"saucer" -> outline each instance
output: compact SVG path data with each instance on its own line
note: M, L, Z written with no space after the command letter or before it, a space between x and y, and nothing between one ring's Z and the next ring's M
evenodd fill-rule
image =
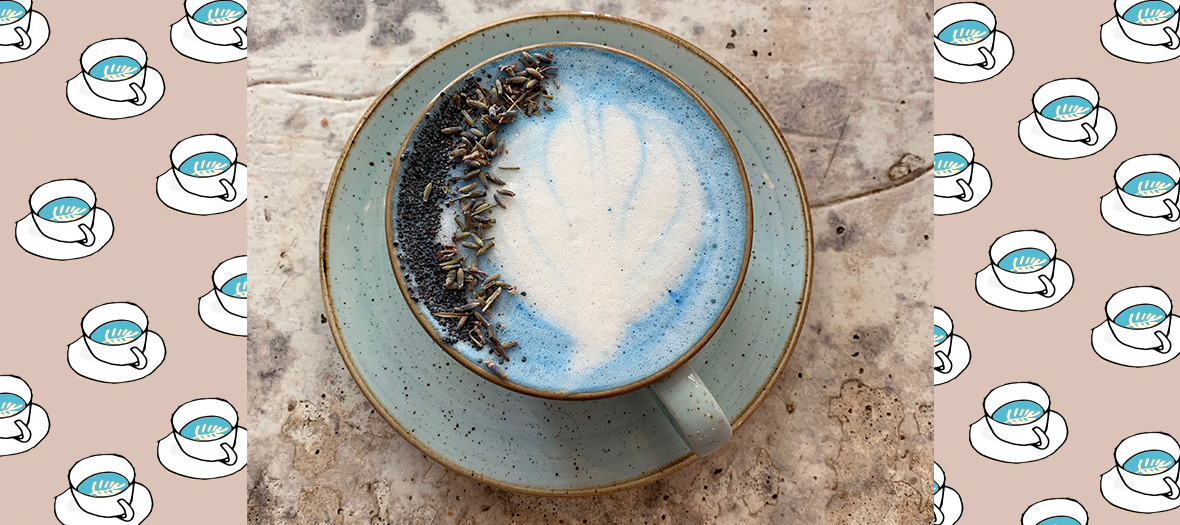
M957 491L950 487L942 487L945 492L943 503L941 507L944 517L943 525L953 525L961 518L963 511L963 503L961 497Z
M161 74L155 68L147 67L145 76L144 89L148 98L144 104L138 106L129 101L116 102L99 97L90 91L81 72L67 82L67 99L74 108L82 113L99 118L112 120L138 116L150 110L162 99L165 89L164 81Z
M1147 45L1132 40L1122 31L1116 16L1101 26L1100 37L1103 47L1114 56L1128 61L1147 64L1168 61L1180 57L1180 49L1172 50L1162 45Z
M982 81L995 77L1010 64L1014 56L1014 47L1010 38L1004 33L1000 31L995 31L996 37L992 52L996 62L993 68L989 70L977 65L963 65L952 62L946 59L936 50L934 54L934 77L945 82L965 84Z
M88 247L76 242L63 242L54 240L44 236L36 226L31 214L27 215L16 223L16 239L18 243L26 252L43 258L55 260L73 260L93 255L106 245L113 238L114 228L112 217L102 208L95 208L95 218L92 230L96 238L94 244Z
M1018 129L1019 139L1024 146L1032 152L1046 157L1065 160L1080 158L1092 155L1102 150L1112 141L1117 132L1117 125L1114 115L1107 108L1099 107L1096 129L1099 134L1099 142L1091 147L1080 141L1075 142L1056 139L1046 134L1037 121L1035 114L1030 114L1020 121Z
M969 366L971 358L970 348L966 340L957 335L952 335L951 345L951 349L948 356L952 363L952 370L948 373L943 373L936 370L933 372L934 376L934 385L940 385L948 382L956 378Z
M50 421L46 411L40 406L34 403L30 408L31 411L28 426L33 435L28 442L22 443L15 439L0 439L0 457L13 455L22 453L32 449L40 443L46 436L50 429Z
M247 200L247 166L238 163L233 186L237 193L236 198L232 201L227 201L218 197L204 197L195 195L186 191L180 186L172 169L157 177L156 192L161 202L171 209L193 215L214 215L234 210Z
M198 314L202 321L210 328L229 335L242 336L247 336L247 318L235 315L225 310L216 296L216 292L212 290L200 298L198 308Z
M143 370L138 370L129 365L125 366L114 365L101 361L94 357L81 337L68 346L67 355L68 364L78 375L94 381L111 384L124 383L138 380L148 376L160 366L166 357L166 348L163 340L158 334L149 330L147 335L145 356L149 363Z
M1012 464L1034 462L1045 458L1051 455L1061 447L1068 437L1068 431L1066 422L1062 416L1056 412L1050 410L1047 434L1050 441L1050 446L1042 451L1031 445L1024 446L1011 444L1000 440L992 433L986 421L982 418L971 425L969 435L971 445L979 454L996 461Z
M170 38L174 49L182 55L201 62L210 63L227 63L242 60L247 57L247 50L240 49L232 45L217 45L199 39L192 30L186 18L182 18L171 26Z
M177 441L175 433L170 433L158 442L157 455L161 465L169 471L184 477L195 479L214 479L229 476L243 469L247 463L247 429L238 427L237 440L233 449L238 453L238 462L231 466L217 461L204 461L193 458L183 453Z
M153 505L152 496L149 490L143 485L137 482L133 486L134 497L131 505L134 515L132 520L125 521L118 517L100 517L85 512L78 505L69 488L55 498L54 511L58 521L64 525L137 525L141 523L150 515Z
M1113 467L1101 476L1100 490L1104 498L1112 505L1121 509L1138 513L1155 513L1169 511L1180 507L1180 499L1172 500L1163 495L1154 496L1142 494L1129 489L1123 482L1117 471L1117 467Z
M972 200L964 201L955 197L941 197L935 196L933 208L935 216L958 214L972 209L981 203L989 194L992 188L992 177L986 167L976 162L972 176L971 187L974 193Z
M35 10L28 14L31 18L28 33L33 42L28 49L21 50L16 46L0 46L0 63L8 63L23 60L30 57L41 49L48 40L50 35L50 28L46 18L40 13Z
M1151 349L1140 349L1124 345L1115 338L1108 322L1104 322L1092 330L1092 347L1099 357L1111 363L1129 367L1148 367L1167 363L1180 354L1180 341L1176 341L1175 334L1169 334L1169 339L1173 339L1173 348L1167 355ZM1172 326L1180 326L1180 316L1173 315Z
M1017 311L1032 311L1049 307L1057 303L1070 292L1074 283L1074 277L1071 266L1062 259L1057 259L1053 282L1056 288L1054 297L1046 297L1036 293L1022 293L1011 290L1003 286L999 281L991 265L984 268L976 274L976 290L979 297L989 304L1006 310Z
M1129 233L1140 235L1155 235L1173 232L1180 229L1180 221L1170 221L1165 217L1147 217L1131 212L1119 197L1116 189L1101 197L1100 211L1103 218L1111 227Z

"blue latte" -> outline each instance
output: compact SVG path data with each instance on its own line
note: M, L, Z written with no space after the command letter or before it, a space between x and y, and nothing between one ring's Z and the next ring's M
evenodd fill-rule
M125 80L133 77L142 69L142 65L134 59L124 56L117 56L104 59L95 64L88 72L94 78L105 81L116 81Z
M200 178L216 176L228 170L232 164L229 158L220 153L214 152L208 152L195 155L183 162L179 167L180 171L187 175Z
M1078 521L1071 517L1065 516L1054 517L1048 518L1037 523L1037 525L1081 525Z
M1033 422L1039 419L1045 411L1039 404L1032 401L1024 400L1019 400L1007 403L996 410L992 417L996 421L1008 425L1021 425Z
M941 489L940 485L937 482L933 482L933 493L935 493L935 494Z
M221 288L222 292L232 297L247 298L247 274L241 274L227 281Z
M46 204L38 211L38 215L43 219L55 222L67 222L76 220L82 218L90 211L90 207L86 201L73 197L64 197L53 200Z
M1065 122L1077 120L1083 118L1093 111L1094 107L1087 99L1076 96L1065 96L1057 99L1051 102L1041 110L1041 114L1045 117L1053 120Z
M1123 468L1129 472L1140 475L1152 475L1167 472L1176 462L1175 458L1166 452L1158 450L1149 450L1137 454L1128 459L1123 465Z
M1114 320L1116 324L1124 328L1137 329L1146 329L1154 327L1161 323L1166 319L1168 314L1161 308L1155 305L1149 304L1140 304L1125 309L1116 316Z
M199 22L209 25L226 25L235 22L243 17L246 13L246 9L236 2L227 0L219 0L205 5L197 10L194 14L193 18Z
M22 19L26 13L25 8L20 4L14 1L8 0L2 0L0 3L0 25L7 25L18 21Z
M1010 253L1001 259L999 263L999 267L1004 270L1014 273L1029 273L1037 271L1047 266L1051 259L1046 253L1038 249L1032 248L1024 248Z
M1124 13L1123 18L1127 21L1139 25L1153 25L1162 23L1171 19L1176 13L1175 9L1168 3L1160 0L1148 0L1134 5Z
M1165 194L1172 190L1176 184L1174 180L1166 174L1159 172L1151 172L1138 175L1129 180L1122 188L1126 193L1141 197L1153 197Z
M967 20L954 23L944 29L939 33L938 38L943 42L954 45L968 45L976 43L985 39L990 34L990 30L987 25L975 20Z
M103 324L98 327L90 334L90 338L96 342L106 345L118 345L131 342L138 338L143 332L141 327L131 321L123 320L115 320Z
M26 406L25 401L21 397L11 393L0 393L0 418L4 418L13 416L23 411Z
M943 342L947 337L947 333L940 327L934 325L934 344L937 345Z
M950 152L944 152L934 154L933 174L937 178L941 178L955 175L965 170L969 164L965 157L956 153Z
M88 477L79 484L78 491L85 495L99 498L116 496L126 490L130 484L126 477L114 472L105 472L92 475Z
M215 416L207 416L195 420L184 426L181 430L180 435L185 438L196 441L211 441L219 439L229 434L233 427L228 421L223 418Z

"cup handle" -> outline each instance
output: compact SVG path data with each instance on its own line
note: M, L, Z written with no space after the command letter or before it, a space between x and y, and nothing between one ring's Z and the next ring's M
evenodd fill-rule
M1043 450L1047 449L1050 445L1050 441L1047 435L1044 430L1039 427L1034 427L1033 429L1034 435L1035 433L1039 441L1034 445L1038 450Z
M935 356L939 359L940 365L934 368L935 371L946 374L950 372L953 368L953 364L950 360L948 355L940 350L939 350L935 352Z
M87 224L82 224L78 226L83 233L84 238L81 242L82 246L88 247L93 246L96 240L96 238L92 230Z
M1169 214L1166 218L1171 222L1180 221L1180 208L1178 208L1178 203L1174 200L1165 199L1164 204L1169 208Z
M985 58L985 62L981 65L985 70L989 70L993 69L996 64L996 61L992 52L990 49L984 47L978 48Z
M1056 291L1055 286L1049 278L1045 275L1040 275L1038 277L1045 287L1044 291L1039 293L1045 297L1050 297L1054 296Z
M146 101L147 97L142 87L133 83L129 85L137 97L131 102L135 105L139 106L143 105Z
M1167 495L1168 499L1175 500L1180 498L1180 486L1177 485L1177 481L1174 479L1166 476L1165 481L1169 488L1169 492Z
M945 518L944 514L938 506L934 506L934 525L940 525L944 522Z
M237 464L238 456L235 450L227 443L222 442L220 446L225 451L227 455L226 459L221 460L221 462L227 465L231 466Z
M27 33L25 29L21 27L16 27L15 32L19 35L21 42L17 46L20 50L25 50L29 49L32 45L32 39Z
M237 191L229 181L225 179L221 179L220 182L223 187L227 192L222 196L220 198L228 202L231 202L235 200L237 195Z
M686 363L662 379L650 386L651 390L662 405L668 418L684 441L698 457L703 457L721 448L732 435L732 428L728 419L707 387L690 364Z
M1162 346L1156 349L1156 351L1162 354L1167 354L1171 352L1172 346L1171 341L1165 333L1161 331L1156 331L1155 334Z
M18 442L22 443L26 443L30 441L32 437L32 433L27 426L24 421L20 420L16 420L15 423L16 426L21 433L17 440Z
M1166 47L1171 50L1175 50L1180 49L1180 37L1177 33L1176 30L1170 27L1165 27L1164 31L1169 38L1169 42Z
M1092 125L1087 122L1082 124L1083 130L1087 133L1087 137L1084 142L1087 145L1091 146L1096 145L1099 141L1099 136L1095 129Z
M119 499L118 502L124 511L123 515L119 516L122 521L127 522L134 520L135 513L129 502L124 499Z
M148 365L148 361L144 353L140 348L134 346L130 349L136 359L136 363L132 365L136 370L141 370L145 369Z
M241 41L233 46L243 50L247 50L247 31L240 27L235 27L234 31L238 36Z
M968 202L972 200L974 196L973 190L969 184L962 179L958 179L957 182L960 187L963 191L963 194L957 197L960 201Z

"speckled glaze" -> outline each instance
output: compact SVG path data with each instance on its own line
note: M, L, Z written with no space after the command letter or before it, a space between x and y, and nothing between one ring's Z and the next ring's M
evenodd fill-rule
M664 67L694 89L714 110L734 140L750 180L755 221L754 243L746 283L725 324L690 362L737 429L751 415L779 377L799 336L810 290L812 247L810 215L793 157L767 113L742 84L714 60L678 37L638 22L611 16L570 12L534 14L502 21L458 37L411 66L376 100L358 126L338 161L326 199L320 239L321 279L329 322L344 362L373 406L401 435L432 458L463 475L505 490L548 496L586 496L647 484L676 471L696 460L649 390L593 401L553 401L513 393L474 376L435 346L401 297L386 251L383 213L389 174L381 162L394 152L420 110L442 88L473 65L493 55L522 46L559 40L592 42L628 51Z

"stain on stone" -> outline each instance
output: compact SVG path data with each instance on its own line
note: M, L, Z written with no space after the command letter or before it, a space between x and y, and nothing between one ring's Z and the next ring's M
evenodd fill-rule
M342 501L341 492L327 487L317 486L313 490L301 492L298 504L299 510L296 523L300 525L339 525L344 523L345 516L340 512Z
M248 321L248 330L251 336L247 339L248 380L251 397L267 396L278 389L282 377L291 364L293 357L289 353L290 337L271 328L265 322L256 321L257 317L250 317Z
M827 231L819 230L820 235L816 236L815 244L817 251L831 251L841 252L860 241L862 235L855 225L849 224L833 211L829 211L827 221L829 227Z
M849 113L848 89L843 85L834 81L813 79L800 88L792 91L786 91L775 100L773 105L784 108L779 122L786 130L834 138L839 138Z
M300 34L299 28L290 24L289 26L274 28L267 28L253 27L250 31L250 50L256 52L276 47L283 43L288 36L295 36ZM257 21L252 22L257 26Z
M695 23L692 27L692 34L699 37L699 36L703 35L705 31L705 27L699 23Z
M364 0L321 0L318 9L327 20L335 35L342 35L358 31L364 27L367 19L367 10Z
M437 0L372 0L376 7L374 15L376 22L376 27L370 38L370 45L377 47L384 47L402 45L412 41L416 33L406 24L408 16L418 12L439 15L443 15L443 9Z
M878 326L858 326L852 329L854 335L853 347L860 352L868 362L877 363L879 357L883 355L895 355L894 341L896 325L880 325Z
M596 4L595 11L601 13L616 15L621 15L623 10L621 2L600 2Z

